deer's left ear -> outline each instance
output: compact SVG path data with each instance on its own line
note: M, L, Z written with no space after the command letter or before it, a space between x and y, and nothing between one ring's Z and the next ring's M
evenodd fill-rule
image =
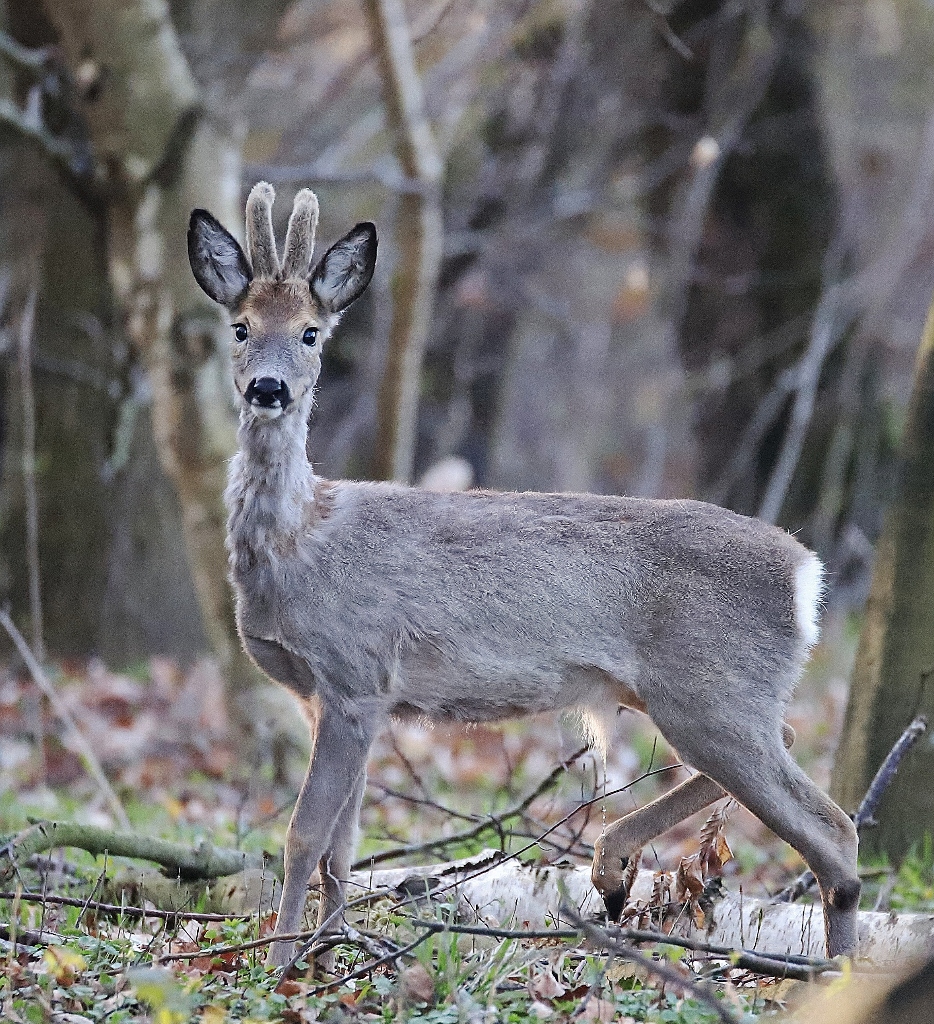
M231 310L235 309L245 293L253 275L250 265L238 242L211 214L202 209L195 209L191 215L187 239L189 260L195 279L204 292L215 301Z
M364 222L356 226L326 252L311 275L309 283L312 294L326 313L338 313L345 309L361 295L372 279L377 255L377 239L376 228L372 223Z

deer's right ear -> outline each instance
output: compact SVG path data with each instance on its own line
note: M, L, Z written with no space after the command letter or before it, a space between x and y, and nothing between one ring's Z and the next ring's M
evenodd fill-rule
M215 301L231 310L235 309L246 291L253 277L250 265L242 249L234 237L209 213L202 209L195 209L191 215L187 239L189 260L194 277L204 292Z

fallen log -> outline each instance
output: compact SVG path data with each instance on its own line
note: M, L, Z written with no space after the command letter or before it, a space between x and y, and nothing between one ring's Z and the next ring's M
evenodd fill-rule
M498 851L486 851L474 858L437 865L355 872L352 876L349 899L363 890L386 887L415 902L429 898L435 904L456 903L458 918L520 929L568 928L569 922L562 915L562 905L569 905L583 917L603 912L602 900L592 886L589 867L565 865L555 866L529 865L513 859L503 861ZM820 958L825 956L823 919L820 905L774 904L767 898L751 898L742 893L725 892L713 898L703 927L698 927L686 913L668 925L676 935L726 947ZM865 911L859 913L860 957L879 964L934 953L934 914L908 912L886 913ZM639 870L630 899L647 907L652 903L655 874L649 870Z

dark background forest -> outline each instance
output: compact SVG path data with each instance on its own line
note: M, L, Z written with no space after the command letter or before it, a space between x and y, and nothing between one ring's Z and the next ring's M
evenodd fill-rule
M276 185L283 218L303 185L319 193L325 244L359 220L375 220L382 238L376 279L326 352L308 453L323 476L390 477L509 489L576 490L709 500L783 525L819 552L829 569L825 642L850 652L872 587L877 617L867 616L833 788L849 810L901 728L934 697L924 689L934 658L927 606L934 576L925 434L925 362L917 357L934 282L934 9L926 0L812 2L604 0L414 0L403 11L416 78L400 82L374 27L378 3L265 0L249 5L208 0L9 0L0 9L0 470L0 596L42 660L99 658L118 668L159 653L186 662L213 650L237 704L254 684L233 633L223 547L222 487L236 426L223 323L189 276L184 239L189 209L201 205L238 227L247 190L261 177ZM878 841L898 856L931 812L909 769ZM873 584L876 549L887 535L890 551ZM930 748L913 763L931 772Z

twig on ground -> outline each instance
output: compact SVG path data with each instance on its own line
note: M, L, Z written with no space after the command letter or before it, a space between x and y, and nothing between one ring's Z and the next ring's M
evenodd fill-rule
M136 832L122 832L76 822L39 822L18 834L0 849L0 858L5 857L12 863L15 859L61 846L74 846L95 855L108 853L112 856L121 856L151 861L171 870L186 880L207 879L235 874L247 868L267 870L281 876L281 866L271 856L215 847L207 842L194 846L172 842ZM9 874L9 868L0 867L0 879Z
M771 976L795 978L809 980L824 972L840 970L838 961L799 955L740 949L712 944L699 940L650 930L617 928L607 928L606 932L611 938L628 943L651 943L677 946L691 951L729 960L732 966ZM530 940L541 939L579 940L580 929L509 929L476 925L460 925L415 918L408 921L412 926L432 931L483 936L492 938Z
M322 984L311 990L312 994L317 994L339 986L363 976L386 963L393 962L406 955L423 943L430 937L431 932L426 932L407 944L397 949L365 963L351 972L333 980Z
M280 971L280 982L287 978L292 970L299 961L310 954L315 943L325 935L335 920L343 915L345 911L352 904L344 903L333 910L324 921L320 922L317 927L295 953L286 965ZM370 893L360 898L350 903L366 902L370 897ZM278 936L274 936L275 941L283 941Z
M230 945L209 947L205 949L160 955L158 959L162 962L189 960L204 957L224 956L265 947L275 942L308 940L307 947L325 934L333 921L349 907L369 901L378 896L388 895L387 891L380 891L359 898L344 906L337 908L323 924L303 931L289 934L270 934L257 939ZM374 938L361 932L345 924L336 934L328 936L330 940L342 941L359 944L369 952L373 952ZM282 969L283 978L309 949L303 947L289 965Z
M912 747L925 732L927 728L927 720L923 715L919 715L907 726L886 757L873 779L859 807L852 818L858 830L875 825L875 813L883 796L892 782L902 761ZM810 870L806 870L790 885L771 898L773 903L791 903L803 896L816 884L816 878Z
M34 681L49 701L54 712L64 725L85 768L96 782L118 823L123 827L129 829L131 825L123 806L107 779L95 754L79 729L73 716L46 675L40 663L5 609L0 609L0 623L9 635L26 665ZM28 851L31 853L52 847L41 847Z
M738 1018L705 986L686 977L667 962L654 960L639 952L595 924L586 920L572 907L565 905L561 913L578 928L583 936L592 944L623 960L636 964L649 975L653 976L712 1009L724 1024L739 1024Z
M80 898L25 892L0 891L0 901L20 900L24 902L79 907L83 911L90 910L101 913L120 915L137 919L150 918L173 921L179 919L203 922L219 922L249 920L255 915L251 914L238 915L234 914L208 913L183 910L161 910L154 908L142 908L128 905L104 903Z
M195 950L175 953L158 954L158 962L182 961L196 959L203 957L220 957L262 948L278 941L296 941L306 939L316 935L318 929L307 929L302 931L283 935L271 934L257 939L229 945L208 947Z

